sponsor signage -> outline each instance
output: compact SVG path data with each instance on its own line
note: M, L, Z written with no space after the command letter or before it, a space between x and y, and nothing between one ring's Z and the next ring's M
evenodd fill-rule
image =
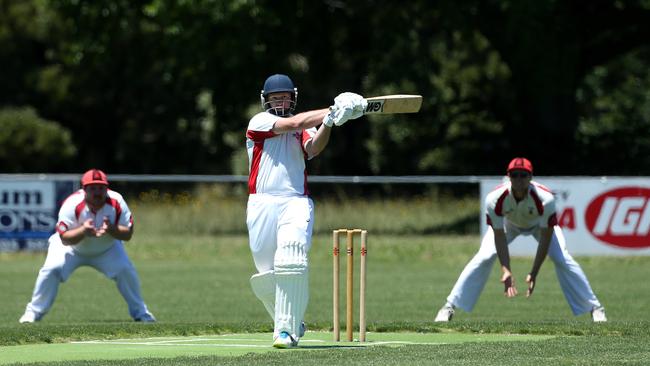
M75 188L74 182L0 180L0 251L35 250L47 250L47 238L55 231L58 215L58 210L62 202Z
M602 178L535 177L534 180L550 188L556 197L556 203L558 223L562 228L569 252L576 255L650 255L650 178L628 178L622 177ZM512 255L535 255L536 243L531 237L523 237L515 240L509 247ZM483 179L481 183L481 234L487 229L485 215L485 196L503 181L496 179Z

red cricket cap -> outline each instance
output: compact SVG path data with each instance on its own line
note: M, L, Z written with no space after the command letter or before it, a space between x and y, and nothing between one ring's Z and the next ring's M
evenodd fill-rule
M519 158L514 158L509 164L508 166L507 173L509 173L514 170L521 170L526 171L530 174L532 175L533 173L533 167L531 162L527 159L522 157L517 157Z
M91 184L102 184L108 186L109 184L107 179L107 175L102 171L97 169L91 169L84 173L82 177L81 182L82 187Z

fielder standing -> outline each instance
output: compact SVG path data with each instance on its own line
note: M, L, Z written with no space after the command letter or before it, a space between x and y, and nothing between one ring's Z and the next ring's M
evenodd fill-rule
M122 243L131 239L133 232L133 217L122 195L109 189L106 174L100 170L92 169L83 174L81 181L82 188L71 195L65 200L59 212L57 231L49 239L48 253L45 262L38 275L31 302L27 304L25 312L19 320L20 323L32 323L41 319L52 306L58 291L59 284L66 281L79 266L91 266L116 282L117 288L127 303L130 316L136 321L147 322L155 322L155 318L148 310L140 295L140 282L136 271L129 259Z
M261 101L264 111L257 114L250 120L246 134L246 141L249 160L249 198L247 206L247 221L250 247L257 271L250 279L253 291L274 321L274 348L295 348L304 332L303 318L308 302L308 253L310 249L315 206L309 196L305 159L311 159L320 153L327 145L333 125L340 126L348 120L360 117L367 103L359 94L343 93L336 97L334 107L293 114L299 92L287 75L276 74L267 78L261 92Z
M511 272L508 246L518 235L532 235L538 242L537 252L530 272L525 279L528 285L526 297L532 296L536 283L536 278L547 254L553 261L560 286L574 315L590 312L594 322L607 322L604 308L594 294L584 272L567 250L563 233L557 222L554 196L548 188L532 180L533 168L531 162L524 158L515 158L509 164L507 170L509 181L497 187L486 196L486 209L488 228L478 252L465 267L448 297L446 304L438 311L435 322L445 322L451 320L455 308L459 307L468 312L472 311L484 287L494 262L498 256L501 265L502 275L500 280L504 285L504 295L510 298L516 296L518 292Z

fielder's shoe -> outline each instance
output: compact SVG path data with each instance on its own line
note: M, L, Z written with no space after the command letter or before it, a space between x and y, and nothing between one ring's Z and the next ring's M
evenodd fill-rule
M434 321L437 322L447 322L451 320L454 314L454 310L453 306L447 305L447 304L441 308L438 312Z
M605 309L603 306L599 306L592 309L591 313L593 321L594 322L607 322L607 318L605 313Z
M152 323L156 322L156 320L152 313L149 313L144 314L144 315L134 319L134 321L138 322L147 323Z
M286 349L290 348L297 347L298 344L296 340L295 341L288 332L282 331L274 341L273 346L273 347L278 348Z
M41 316L31 311L27 310L26 310L24 314L20 317L19 322L20 323L33 323L40 320Z

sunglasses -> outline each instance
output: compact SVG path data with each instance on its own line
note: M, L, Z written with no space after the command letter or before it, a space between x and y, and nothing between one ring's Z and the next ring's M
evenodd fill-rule
M513 172L508 175L512 178L527 178L531 175L527 172Z

